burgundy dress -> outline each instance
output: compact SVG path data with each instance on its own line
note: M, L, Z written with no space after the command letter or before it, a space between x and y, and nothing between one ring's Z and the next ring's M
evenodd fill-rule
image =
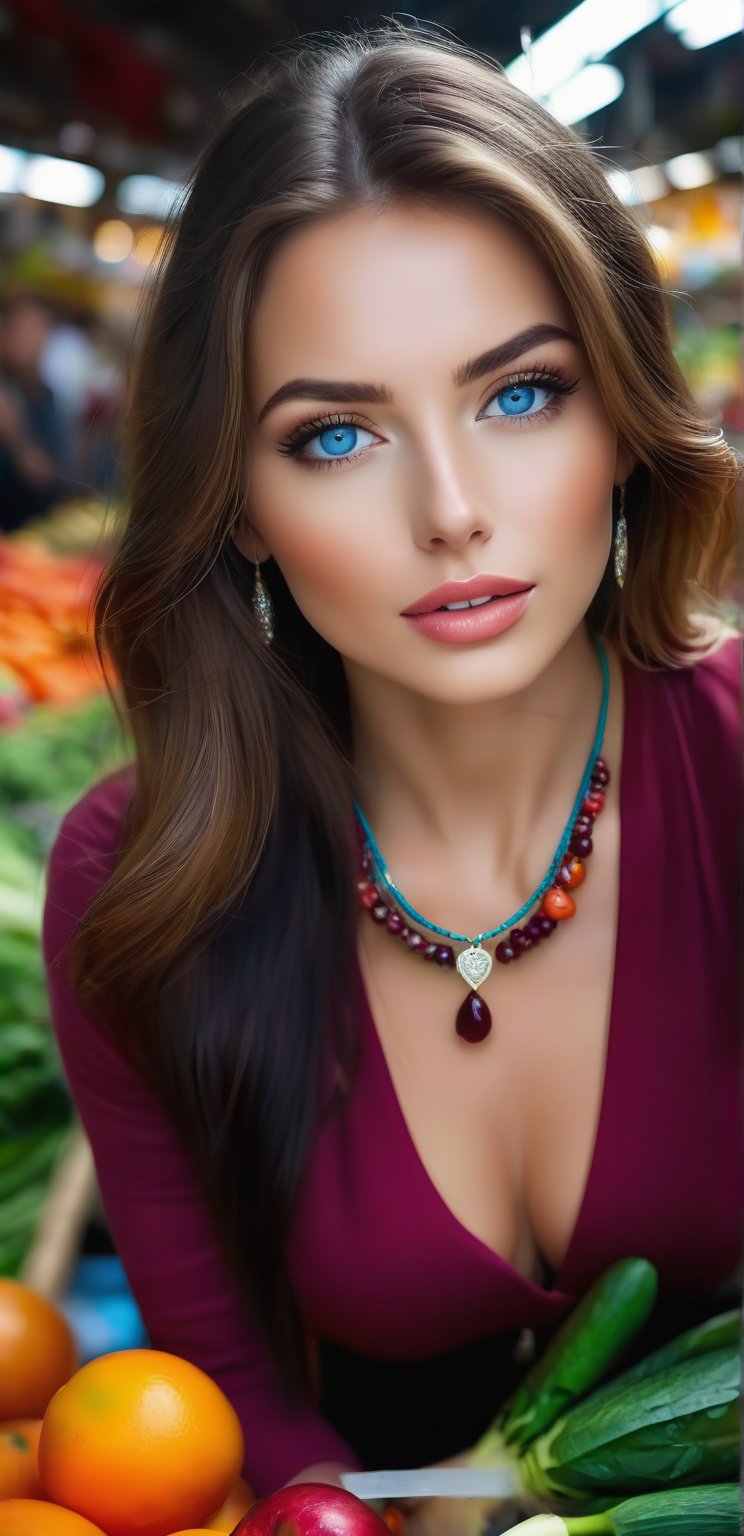
M288 1267L307 1327L318 1343L322 1386L318 1404L289 1408L260 1337L220 1258L209 1215L197 1191L187 1151L147 1085L85 1017L54 962L94 894L114 867L122 819L132 789L133 768L98 785L68 813L51 856L43 938L53 1019L68 1079L92 1146L108 1222L153 1345L194 1360L220 1384L241 1417L246 1439L245 1475L260 1494L315 1461L338 1458L352 1465L413 1465L459 1451L474 1439L521 1370L513 1348L522 1328L533 1329L540 1346L601 1271L620 1256L643 1253L659 1268L662 1305L656 1309L667 1334L738 1296L744 1201L742 1086L741 884L744 837L742 638L736 637L691 668L647 674L624 661L625 727L622 763L615 766L621 797L620 906L608 1052L596 1142L580 1211L564 1260L546 1288L529 1281L458 1222L430 1180L407 1130L356 966L362 1048L358 1077L343 1111L322 1124L311 1147L290 1234Z

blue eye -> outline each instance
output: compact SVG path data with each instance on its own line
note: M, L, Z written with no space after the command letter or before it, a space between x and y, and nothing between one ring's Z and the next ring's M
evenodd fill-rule
M350 424L340 424L326 428L306 441L302 455L317 462L324 460L336 460L350 457L358 450L367 446L375 440L374 434ZM366 443L359 439L367 439Z
M516 417L534 415L545 409L550 398L554 395L555 391L534 383L516 383L507 386L496 394L490 404L498 404L499 408L497 415Z
M365 429L346 417L335 413L298 424L278 445L278 452L319 469L332 468L354 462L363 456L370 447L382 441L373 431ZM554 370L531 370L529 374L515 376L492 396L477 418L500 419L518 418L527 420L548 419L563 407L565 397L571 395L578 386L578 380L569 380Z

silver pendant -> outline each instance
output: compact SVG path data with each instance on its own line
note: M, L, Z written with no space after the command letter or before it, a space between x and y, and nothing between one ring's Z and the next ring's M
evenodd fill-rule
M491 973L493 963L490 954L479 946L472 945L457 956L456 968L463 979L475 992Z
M621 512L616 527L614 549L614 568L617 585L622 588L624 584L627 571L628 552L626 519Z
M273 607L270 596L264 584L257 565L254 585L253 602L253 609L261 629L265 644L270 645L274 637L273 620Z

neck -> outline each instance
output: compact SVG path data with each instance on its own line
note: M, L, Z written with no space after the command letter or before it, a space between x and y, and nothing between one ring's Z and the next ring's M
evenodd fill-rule
M602 671L593 641L583 624L539 677L523 692L473 705L454 706L414 696L388 679L348 666L357 796L392 874L401 889L441 885L444 871L457 889L466 881L472 891L493 891L495 885L524 900L543 874L571 809L597 730L603 687Z

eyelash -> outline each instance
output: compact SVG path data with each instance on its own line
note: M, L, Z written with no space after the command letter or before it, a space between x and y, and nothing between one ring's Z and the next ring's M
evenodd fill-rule
M579 379L571 378L560 367L537 367L511 375L490 394L482 407L483 411L502 393L517 386L532 385L549 388L555 396L541 410L530 416L503 418L522 427L547 419L562 408L562 399L571 394L578 388ZM356 417L335 412L298 424L281 440L278 451L285 456L300 457L302 448L328 428L343 426L357 427L365 431L373 430ZM350 462L349 456L323 460L303 460L313 468L321 470L339 468Z

